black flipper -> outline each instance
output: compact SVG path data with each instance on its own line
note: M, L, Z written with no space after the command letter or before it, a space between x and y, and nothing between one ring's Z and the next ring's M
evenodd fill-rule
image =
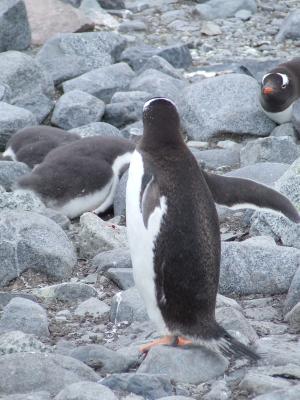
M146 174L143 176L140 197L140 207L143 217L144 224L147 229L148 226L148 221L150 216L156 207L160 207L160 194L158 185L153 175L149 174Z
M251 180L241 178L220 176L210 173L203 172L208 186L216 203L230 207L235 205L252 204L260 208L268 208L283 214L292 221L296 223L300 223L300 216L297 210L286 196L269 187Z

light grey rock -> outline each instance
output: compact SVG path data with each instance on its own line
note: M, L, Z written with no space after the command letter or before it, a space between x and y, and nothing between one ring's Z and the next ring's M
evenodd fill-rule
M299 26L300 16L300 10L295 9L297 10L291 12L283 22L278 34L277 33L276 39L277 41L282 42L286 40L287 39L296 40L300 38L300 30Z
M130 288L134 286L134 280L133 275L132 268L111 268L106 272L106 276L114 282L120 289L125 290Z
M119 26L119 32L124 33L128 33L137 31L138 32L144 31L147 29L147 25L142 21L138 21L136 20L134 21L123 21Z
M271 393L263 394L252 399L254 400L298 400L299 397L300 385L299 385L292 386L294 387L279 390L273 391Z
M298 302L288 313L285 317L285 318L289 323L292 329L297 332L300 331L300 302Z
M272 131L270 136L275 137L288 136L292 138L294 141L296 138L296 132L294 127L292 123L291 122L287 122L289 123L286 123L276 126L274 130Z
M249 10L245 10L244 9L240 10L235 13L235 17L241 19L243 21L247 21L251 18L252 14L253 13Z
M127 269L132 267L131 259L130 255L130 251L126 249L115 249L107 251L100 253L93 258L92 263L93 267L97 268L97 272L105 272L110 269L115 268L119 269L123 268Z
M123 127L128 124L135 122L141 119L143 110L144 101L130 102L123 102L108 104L105 109L104 121L119 128Z
M278 246L263 242L259 246L257 243L253 243L249 239L243 242L222 242L222 249L220 278L220 292L226 295L233 293L241 295L255 294L256 293L273 295L286 292L299 265L300 261L300 251L293 248Z
M295 130L296 130L298 138L300 138L300 101L299 99L295 101L295 102L292 109L292 125L294 129Z
M191 149L198 163L198 164L202 166L204 162L206 168L213 169L224 166L231 167L235 167L239 166L240 160L240 156L239 151L235 150L227 149L215 149L205 150L201 151L197 149L191 147Z
M276 189L288 197L294 204L300 212L300 156L280 178L276 183L275 186Z
M148 59L139 71L139 73L141 73L149 69L154 69L160 71L177 79L182 79L182 74L175 68L165 59L158 55L153 55L152 57Z
M299 151L296 146L294 140L290 137L284 136L279 137L274 137L260 138L253 141L249 141L241 150L240 154L241 160L241 165L244 166L251 164L254 164L258 162L275 162L291 164L299 157Z
M18 291L2 292L0 290L0 309L1 309L7 305L13 298L18 297L25 298L33 301L37 301L36 297L31 294L27 293L17 292Z
M190 397L180 396L168 396L166 397L161 398L158 400L192 400L194 399ZM127 399L130 400L130 399L131 398Z
M206 19L226 18L233 17L240 10L247 10L251 12L251 13L255 13L257 10L256 0L211 0L203 4L201 4L195 7L195 11L199 14L201 18Z
M51 122L54 125L66 130L86 125L93 122L97 122L101 120L104 114L105 108L104 102L89 94L78 90L74 90L62 95L57 102L52 115Z
M282 335L278 335L263 337L256 341L256 349L257 353L263 355L260 363L269 367L270 369L270 365L275 366L285 366L292 363L300 367L300 355L299 338L294 335L284 334Z
M94 297L90 297L92 298L86 300L78 305L79 306L75 309L74 314L81 317L88 316L95 318L106 316L109 312L109 308L105 302L101 301Z
M286 313L288 312L299 302L300 298L300 268L299 266L293 278L290 286L288 292L285 302L284 307L284 312Z
M10 103L21 108L24 108L32 112L36 118L37 122L40 123L47 117L53 107L54 88L52 79L38 62L28 55L15 51L9 51L7 52L0 53L0 67L1 73L0 80L0 84L5 84L9 86L11 90L11 94ZM31 124L36 126L36 122Z
M249 393L256 395L262 394L274 391L280 389L291 387L292 383L282 377L274 377L254 371L248 371L239 385L239 388Z
M60 284L34 289L32 292L35 296L44 300L48 302L54 302L58 301L67 302L76 302L86 300L94 296L97 296L97 291L91 286L83 283L73 282L66 282Z
M30 334L34 334L37 336L49 336L48 324L48 320L46 311L38 304L28 299L15 297L5 307L3 311L2 317L0 321L0 331L4 332L11 331L16 331L18 330Z
M23 50L29 47L31 42L31 33L28 21L27 16L25 5L22 0L3 0L0 5L0 53L9 50Z
M4 84L1 84L0 87L0 101L2 102L10 103L11 93L11 91L8 85Z
M129 87L131 81L135 75L131 68L126 63L119 63L93 70L75 78L67 81L63 83L63 89L65 93L75 89L81 90L91 94L107 103L109 102L113 94L118 91L125 90Z
M151 98L151 96L148 92L140 91L124 91L122 92L117 92L113 95L111 99L111 103L136 102L145 102Z
M37 392L33 392L25 394L19 394L2 397L2 400L50 400L50 393L45 391L39 391Z
M115 194L114 199L113 208L114 206L114 214L120 216L126 216L126 189L128 177L128 171L126 171L122 176L118 183Z
M99 376L90 368L74 358L58 355L39 353L17 353L1 356L0 359L0 391L2 395L6 395L20 393L25 393L42 390L47 391L53 396L63 389L67 385L81 381L87 381L96 382Z
M125 391L129 393L133 393L145 397L150 400L154 400L164 396L173 394L174 392L170 379L167 375L162 374L138 373L123 373L121 374L114 374L101 380L100 383L114 390L120 390Z
M229 400L231 396L231 391L224 380L220 380L212 384L212 388L211 389L207 394L203 396L203 400Z
M274 162L261 162L239 168L224 174L226 176L242 178L250 179L269 186L273 186L276 181L284 174L289 167L289 164L280 163Z
M55 398L55 400L114 400L118 400L114 393L108 388L98 383L88 382L77 382L79 383L74 383L65 387Z
M0 215L1 234L0 247L1 260L0 275L0 280L2 287L20 275L29 268L43 273L55 279L61 279L69 277L76 262L74 247L62 229L58 225L48 218L32 212L22 211L3 211Z
M85 137L97 136L114 137L122 137L121 133L118 128L115 127L107 123L103 122L94 122L71 130L69 131L79 134L82 138Z
M63 82L76 77L94 69L112 64L118 57L126 46L126 40L120 35L113 32L86 32L82 33L67 33L59 34L48 40L39 52L36 59L44 66L56 84Z
M31 171L29 167L25 164L20 162L6 161L1 161L0 164L0 183L2 187L6 190L12 190L19 178L20 178L24 175L28 174Z
M128 125L124 128L123 128L121 132L124 137L136 143L140 140L142 135L143 135L143 125L142 121L138 121Z
M93 344L78 347L70 353L70 356L75 358L83 362L98 372L103 375L107 374L125 372L129 369L130 365L130 359L129 363L124 356L101 345Z
M47 208L42 209L44 210L39 210L39 213L49 218L59 225L62 229L67 230L69 229L71 223L69 218L63 214L53 209Z
M147 321L149 318L143 301L137 289L134 287L118 293L113 297L110 313L110 321L115 323L122 321L127 321L130 323L134 321L138 321L140 322Z
M94 22L95 26L103 28L109 30L116 30L119 25L119 21L110 13L105 10L99 5L98 0L82 0L81 4L80 9L85 15L89 19Z
M156 374L167 374L170 378L176 382L180 382L194 384L199 384L215 378L223 374L230 363L223 357L214 352L208 350L204 348L188 349L183 350L166 346L158 346L158 347L151 349L146 358L142 363L137 372L139 373Z
M241 311L242 311L242 307L237 303L237 301L231 298L224 296L220 294L217 294L216 308L217 307L230 307L236 310Z
M182 94L184 101L182 116L182 121L189 138L193 140L207 140L221 133L232 133L240 135L249 134L256 136L268 136L275 127L275 123L268 118L262 111L258 100L259 86L257 81L253 78L249 76L240 74L229 74L217 77L200 81L189 86ZM222 87L222 91L220 93L220 87Z
M113 224L113 225L108 221L104 221L93 213L85 213L80 218L79 244L80 250L80 254L85 257L91 258L98 254L99 252L128 247L125 227Z
M33 192L20 190L17 190L13 192L8 192L0 193L0 211L8 210L27 211L37 211L35 212L43 211L45 208L44 204L41 201Z
M29 110L19 107L8 104L4 102L0 102L0 147L4 148L8 140L14 133L23 128L38 124L34 115Z
M48 347L38 340L31 334L26 334L20 331L11 331L6 333L5 333L0 336L0 355L2 355L23 352L43 352L50 351Z

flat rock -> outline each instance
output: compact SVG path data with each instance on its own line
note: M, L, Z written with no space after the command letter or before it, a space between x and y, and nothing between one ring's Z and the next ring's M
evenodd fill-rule
M94 297L90 297L92 298L86 300L78 305L78 306L73 313L77 316L83 317L86 316L90 316L94 318L102 317L108 314L110 310L108 306L105 302L101 301Z
M123 90L128 88L131 81L135 75L131 68L126 63L119 63L96 69L95 69L80 76L63 83L63 89L65 93L75 89L81 90L101 99L105 102L109 102L113 94L118 91Z
M50 393L45 391L40 391L36 392L33 392L25 394L19 394L2 397L2 400L51 400L50 395Z
M77 90L73 90L60 97L55 106L51 120L51 124L67 130L88 124L94 122L99 122L104 114L105 106L104 102L97 98L87 93Z
M257 244L249 239L243 242L222 242L222 249L220 278L220 292L226 295L233 293L241 295L247 295L256 293L273 295L287 292L291 283L293 277L299 265L300 259L300 251L296 249L265 243Z
M0 274L1 285L4 286L9 282L19 276L29 268L46 274L55 279L61 279L69 277L71 273L76 260L75 252L72 244L69 240L64 231L54 222L48 218L32 212L20 211L3 211L0 215L1 232L2 232L0 244L1 263Z
M79 244L80 248L80 252L82 256L91 258L98 254L99 252L128 247L126 232L126 228L118 225L113 224L108 221L104 221L92 213L85 213L80 218Z
M75 34L65 33L61 33L48 40L37 55L37 59L44 67L48 72L56 84L73 78L95 69L112 64L126 46L126 40L121 36L113 32L88 32Z
M120 374L114 374L101 380L101 384L105 385L113 390L121 390L129 393L133 393L145 397L150 400L154 400L164 396L173 394L174 390L169 377L163 374L137 373L124 373Z
M77 382L79 383L74 383L65 387L55 398L55 400L101 400L118 400L112 391L108 388L98 383L90 382Z
M5 84L9 86L11 91L10 103L14 105L31 111L35 116L39 124L45 119L52 109L54 104L53 100L54 94L54 88L53 81L40 64L27 54L15 51L7 51L9 52L0 53L0 67L1 73L0 80L0 84ZM31 123L31 125L36 125L36 121L35 123Z
M199 14L201 18L206 19L226 18L233 17L240 10L247 10L254 14L257 10L256 0L211 0L206 2L195 7L195 11Z
M70 353L70 356L75 358L83 362L98 372L103 375L107 374L125 372L129 369L130 365L130 359L129 363L124 356L101 345L93 344L78 347Z
M51 37L58 33L73 32L82 32L94 29L94 25L91 20L87 18L78 10L74 8L69 4L65 4L58 0L43 0L43 3L39 0L24 0L32 33L32 44L37 45L42 45Z
M29 110L19 107L8 104L4 102L0 102L0 147L4 148L8 140L14 133L23 128L31 126L36 125L37 121L34 115Z
M193 140L207 140L221 133L233 133L238 135L249 134L256 136L268 136L275 127L275 123L268 118L261 110L258 99L259 86L256 80L249 76L240 74L228 74L221 76L203 80L193 84L186 88L182 94L184 101L182 116L182 121L189 138ZM222 91L220 93L220 87L222 87Z
M93 258L92 263L93 267L96 267L98 273L105 272L110 269L115 268L119 269L123 268L127 269L132 267L131 259L130 255L130 251L126 249L115 249L107 251L100 253Z
M239 385L240 389L247 392L252 394L250 395L255 395L262 394L274 391L280 389L291 387L292 383L282 377L273 377L266 374L260 373L254 370L254 371L248 371Z
M44 352L49 351L49 348L41 342L35 338L35 336L31 334L27 334L21 331L12 331L5 333L0 336L0 355L24 352Z
M141 322L146 321L149 319L146 308L142 299L137 289L134 287L118 293L113 297L110 313L110 320L115 323L122 321L127 321L130 323L134 321L138 321Z
M282 42L286 40L287 39L296 40L300 38L300 29L299 25L300 17L300 10L296 10L291 12L283 22L278 34L277 33L276 39L277 41Z
M86 300L94 296L97 296L97 291L91 286L83 283L75 282L67 282L59 284L35 289L32 292L33 295L44 300L51 302L55 301L70 302L76 302Z
M249 141L241 150L240 154L241 160L241 165L246 166L250 164L254 164L258 162L275 162L291 164L299 157L299 151L295 145L294 141L291 137L285 136L281 136L279 137L274 137L260 138L253 141Z
M273 391L271 393L263 394L252 399L254 400L298 400L299 397L300 385L299 385L292 386L294 387L279 390Z
M22 0L2 0L0 7L0 52L11 50L23 50L29 47L31 42L31 33L28 21L25 5Z
M31 171L29 167L25 164L21 162L13 161L1 161L0 164L0 185L4 187L5 189L9 191L13 189L18 179L27 174Z
M190 349L186 349L174 348L166 346L159 346L150 350L146 358L142 363L137 372L139 373L162 374L167 374L170 378L176 382L180 382L194 384L199 384L215 378L223 374L228 367L229 363L224 357L204 348Z
M67 385L81 381L87 381L96 382L99 377L94 371L83 363L73 358L64 356L40 353L17 353L6 355L0 357L0 391L2 395L14 394L41 390L48 391L53 397Z
M103 122L94 122L89 124L78 127L71 130L69 131L79 134L82 138L85 137L95 136L116 137L122 137L121 133L118 128L115 127L107 123Z
M114 282L120 289L125 290L130 288L134 286L134 280L133 275L132 268L111 268L106 272L106 276Z
M281 335L277 335L264 337L256 341L256 349L257 353L263 355L260 363L269 367L272 366L285 366L292 363L300 367L300 355L299 338L294 335L286 334Z

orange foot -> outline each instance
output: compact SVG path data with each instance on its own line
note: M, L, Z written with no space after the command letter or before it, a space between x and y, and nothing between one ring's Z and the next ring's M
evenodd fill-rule
M139 351L143 353L148 353L150 349L151 349L156 346L161 345L178 346L182 346L191 345L192 343L193 342L183 337L169 336L165 336L163 337L155 340L151 342L140 347Z

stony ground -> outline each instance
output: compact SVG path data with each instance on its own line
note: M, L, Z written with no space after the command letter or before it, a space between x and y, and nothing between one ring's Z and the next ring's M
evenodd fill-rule
M72 400L154 400L159 399L232 400L292 400L300 397L300 227L283 217L264 211L218 209L221 224L222 250L220 289L216 312L217 320L239 340L252 346L262 357L258 363L226 358L201 348L185 350L165 347L156 348L144 359L138 350L140 344L156 336L155 328L149 320L142 301L134 285L124 223L124 191L126 175L121 179L115 198L114 209L99 218L90 212L73 221L44 205L35 194L14 190L16 181L30 170L24 163L0 160L0 313L0 398L8 400ZM182 118L184 135L200 166L217 173L250 178L274 187L289 197L300 211L300 113L295 109L292 123L277 126L262 113L258 105L259 79L270 67L299 54L300 38L299 2L295 0L263 1L246 0L216 1L211 9L208 2L165 0L92 1L86 0L46 0L42 8L40 0L25 0L31 27L32 41L22 1L14 0L9 13L0 12L0 144L3 149L9 137L20 128L36 124L50 124L88 136L99 134L125 137L136 142L141 132L141 111L144 101L154 95L167 96L176 102ZM1 26L12 21L19 35L5 36ZM94 32L62 35L59 32L73 32L80 29ZM295 12L296 28L285 17ZM227 16L230 2L241 5Z

